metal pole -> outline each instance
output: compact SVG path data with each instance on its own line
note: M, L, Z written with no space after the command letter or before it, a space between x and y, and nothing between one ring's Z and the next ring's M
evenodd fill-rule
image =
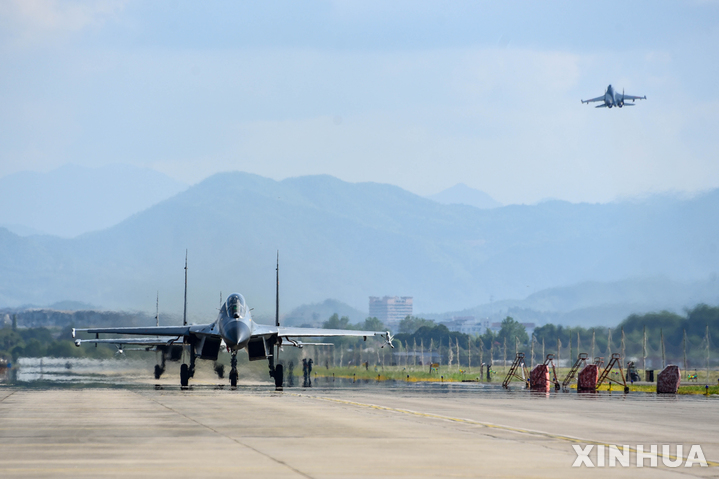
M665 356L665 347L663 335L663 331L660 327L661 350L662 358L662 369L665 369L666 365Z
M456 338L456 342L457 360L458 372L461 371L460 353L458 337Z
M417 354L416 356L417 349L416 338L414 338L413 341L413 369L416 368L417 362Z
M557 338L557 365L559 365L560 361L560 354L561 344L561 340L558 336Z
M577 332L577 347L578 355L581 351L580 334L578 330ZM570 359L573 360L573 358Z
M622 336L621 337L621 341L622 361L625 361L626 356L625 353L625 346L626 348L625 339L625 335L623 327L621 329Z
M506 374L507 351L507 339L505 335L503 349L504 353L503 362L503 374Z
M591 361L593 361L595 356L596 335L596 332L594 328L592 331L591 356Z
M611 349L612 343L612 339L611 328L609 328L608 331L608 336L607 355L608 359L612 358L611 357L612 347Z
M531 365L533 368L535 363L534 358L534 348L535 338L534 334L532 334L531 339L531 346L530 351L531 349L531 357L530 362L531 360Z
M482 379L483 369L483 356L484 350L483 341L480 336L480 379Z
M643 330L643 367L645 375L645 380L646 378L646 367L647 347L647 346L646 325L644 325Z
M710 343L709 326L707 323L706 330L706 372L707 386L709 383L709 373L710 351Z
M471 372L471 351L472 337L470 336L468 336L468 372Z
M684 328L683 333L683 364L685 372L685 380L688 376L688 367L687 363L686 346L687 340L686 331Z

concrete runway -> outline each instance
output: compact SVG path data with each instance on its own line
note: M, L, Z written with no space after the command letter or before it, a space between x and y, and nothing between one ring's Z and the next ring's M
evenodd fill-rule
M459 384L401 385L390 387L354 385L342 387L292 388L277 394L268 386L244 386L235 391L199 386L186 392L173 387L160 390L141 385L127 389L75 388L34 389L9 387L0 389L0 477L132 476L145 477L300 477L323 478L346 477L604 477L608 476L639 477L719 476L719 402L716 398L680 397L661 399L646 394L600 394L583 398L574 393L531 394L523 390L506 391ZM710 467L675 468L659 467L636 468L633 453L630 468L571 468L576 456L571 444L587 444L592 442L623 445L658 444L685 444L685 457L691 444L701 444Z

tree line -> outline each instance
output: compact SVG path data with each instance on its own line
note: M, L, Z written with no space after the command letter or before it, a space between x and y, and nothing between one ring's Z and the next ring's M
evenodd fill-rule
M504 319L498 331L487 330L481 335L472 335L449 330L446 326L424 318L408 316L400 322L395 339L396 350L414 354L421 349L425 352L432 348L442 361L448 362L451 348L454 359L459 351L460 364L476 364L481 353L485 362L506 358L512 360L516 349L528 355L534 349L536 359L540 360L542 352L558 354L564 359L574 359L579 352L608 357L612 353L622 353L626 357L645 357L658 359L665 356L667 361L681 363L685 351L690 364L701 367L705 365L707 355L719 340L719 307L701 304L680 314L666 311L630 315L615 327L576 327L548 324L536 328L530 336L522 324L509 316ZM367 318L364 323L352 325L347 317L340 318L336 314L323 324L324 328L373 330L382 331L387 328L376 318ZM336 346L349 347L360 344L357 339L339 338L331 340Z

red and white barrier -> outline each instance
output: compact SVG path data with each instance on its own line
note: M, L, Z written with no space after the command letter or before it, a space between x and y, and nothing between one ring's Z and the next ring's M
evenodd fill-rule
M679 368L675 365L668 365L665 369L660 372L657 378L657 393L676 394L680 383L680 377L681 377Z
M535 367L530 373L530 378L531 390L538 391L550 391L551 385L550 375L548 367L546 364L540 364Z
M589 364L584 367L578 376L578 382L577 391L595 391L599 373L598 368L595 364Z

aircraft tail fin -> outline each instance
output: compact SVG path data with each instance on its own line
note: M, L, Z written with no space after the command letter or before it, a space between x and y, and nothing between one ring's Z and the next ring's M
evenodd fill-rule
M156 322L156 326L159 327L159 290L157 291L156 304L156 317L155 315Z
M280 326L279 315L279 251L277 251L276 275L276 309L275 324L278 328Z
M185 273L184 298L183 317L183 325L186 326L187 324L187 273L188 275L187 266L187 257L188 253L186 249L185 269L184 267Z

